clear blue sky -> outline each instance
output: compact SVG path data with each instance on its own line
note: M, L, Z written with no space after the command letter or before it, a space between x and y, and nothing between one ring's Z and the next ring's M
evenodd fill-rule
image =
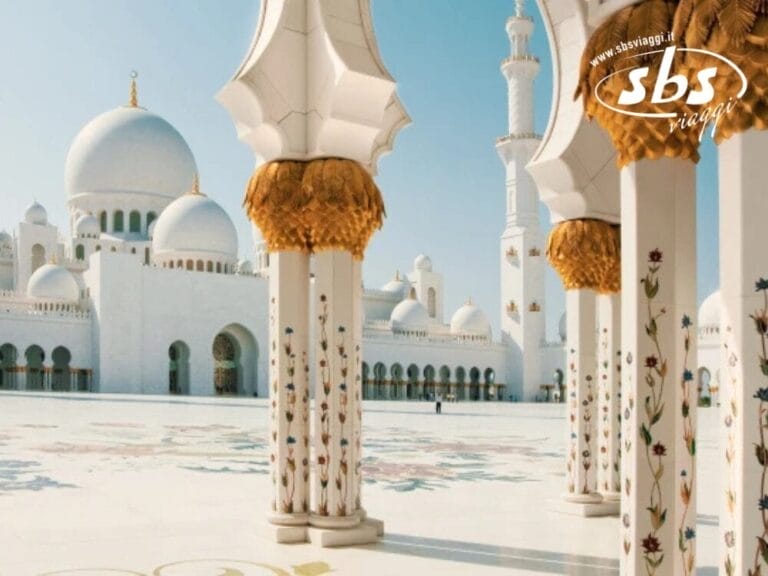
M250 256L250 228L240 206L243 190L253 168L252 152L237 140L229 116L212 98L239 64L251 38L258 16L258 0L0 0L0 229L12 230L34 196L47 207L51 221L65 227L64 161L71 140L90 118L127 101L130 70L139 70L140 104L170 120L187 139L196 157L204 191L223 205L238 226L242 255ZM506 88L498 63L510 52L503 24L514 11L514 0L373 0L374 21L383 58L398 82L402 98L414 122L398 136L394 153L381 160L378 182L385 196L389 218L373 240L365 262L366 286L377 287L391 278L396 269L408 269L419 252L428 254L446 279L446 312L449 316L469 295L488 312L498 337L499 296L498 241L504 222L504 171L494 149L495 139L506 132ZM707 143L699 170L699 294L701 300L717 286L717 215L715 149ZM543 60L536 88L536 130L545 131L551 99L551 66L544 28L532 0L526 2L537 23L531 49ZM553 335L564 301L556 275L549 271L547 285L549 335ZM546 230L550 216L541 208Z

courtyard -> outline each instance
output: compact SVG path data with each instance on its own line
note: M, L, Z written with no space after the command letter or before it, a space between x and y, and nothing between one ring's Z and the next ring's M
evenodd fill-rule
M267 534L265 521L271 495L267 434L267 400L1 392L0 455L0 571L3 576L44 575L243 576L276 574L292 576L351 575L568 574L598 576L618 573L619 521L615 518L583 518L569 513L560 496L565 487L565 414L562 404L448 403L438 417L431 403L366 402L364 406L364 499L369 516L384 520L387 534L377 545L327 550L307 544L280 546ZM717 544L718 479L714 470L717 454L717 410L700 410L698 553L699 574L716 574Z

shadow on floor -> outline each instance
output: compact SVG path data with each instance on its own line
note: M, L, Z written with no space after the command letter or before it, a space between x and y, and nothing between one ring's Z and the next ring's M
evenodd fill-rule
M479 565L498 567L551 574L564 574L572 576L615 576L619 574L619 560L582 555L568 554L529 549L487 545L458 541L427 538L398 534L387 534L375 547L375 551L433 559L437 559Z

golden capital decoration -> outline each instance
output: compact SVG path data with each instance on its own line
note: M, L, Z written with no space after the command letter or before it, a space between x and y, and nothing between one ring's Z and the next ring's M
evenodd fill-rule
M682 158L698 162L698 132L694 130L670 130L669 119L661 117L655 118L623 113L607 106L603 102L618 102L620 93L631 86L628 75L632 68L627 59L630 54L645 54L631 60L635 66L648 66L648 74L640 81L649 94L653 91L658 76L663 50L655 50L645 45L634 50L615 54L616 47L622 43L631 45L640 38L668 37L672 27L678 0L646 0L617 11L595 30L589 40L582 55L578 86L573 97L583 97L584 110L589 119L595 119L608 134L618 154L617 163L619 167L644 158L655 159L663 157ZM669 104L655 104L649 99L632 105L636 114L649 114L669 112ZM695 111L681 99L676 105L678 114L691 114ZM598 100L595 91L599 84L602 102Z
M673 33L678 43L685 48L706 50L727 58L739 68L746 78L747 84L745 93L739 98L730 99L741 88L743 79L734 68L711 56L695 52L686 52L680 72L692 80L700 70L709 67L717 67L717 74L711 81L716 96L710 106L726 107L728 111L720 116L714 138L718 144L735 134L753 128L761 130L768 128L768 8L764 1L723 0L703 2L699 0L681 0L674 20Z
M270 252L287 251L307 251L309 239L303 217L308 200L301 185L307 162L298 161L273 161L264 164L256 170L249 182L243 204L249 219L260 228Z
M621 264L620 227L601 220L587 218L564 221L555 226L549 235L547 249L547 257L550 264L559 275L566 290L581 289L591 289L604 294L620 292L620 275Z
M270 251L295 250L309 253L336 249L349 251L360 260L373 233L381 228L385 212L382 196L370 173L356 161L336 157L309 161L272 161L261 166L253 175L248 186L244 202L248 216L261 230Z
M362 259L366 247L373 234L382 227L385 210L380 191L368 171L355 161L335 158L312 160L308 165L304 174L303 187L309 199L305 212L305 222L309 230L310 248L312 252L340 249L350 251L357 259Z

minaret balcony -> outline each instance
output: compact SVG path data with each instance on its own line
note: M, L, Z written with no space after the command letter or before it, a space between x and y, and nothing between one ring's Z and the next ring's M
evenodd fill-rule
M509 79L515 77L525 77L532 81L538 73L540 66L538 57L528 54L515 56L515 55L505 58L501 63L500 68L505 78Z
M541 134L532 133L521 133L511 134L498 138L496 144L496 150L503 162L506 164L521 157L526 157L526 162L539 146L541 139Z

